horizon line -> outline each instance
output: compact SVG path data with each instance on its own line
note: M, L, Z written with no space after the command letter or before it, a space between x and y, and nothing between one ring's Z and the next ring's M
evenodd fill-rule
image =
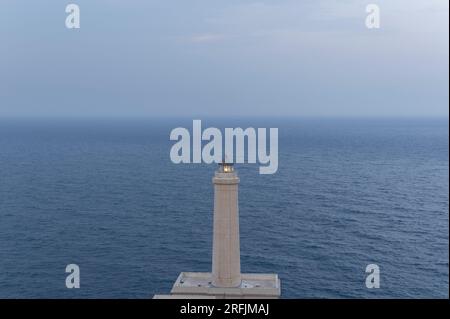
M445 119L449 120L449 114L435 115L437 114L427 115L344 115L296 115L292 114L280 115L218 115L197 115L192 116L188 115L157 115L153 116L147 115L125 115L121 116L117 115L45 115L12 115L4 116L0 115L0 120L28 120L43 120L47 119L58 120L146 120L169 119L199 120L208 119L262 119L346 119Z

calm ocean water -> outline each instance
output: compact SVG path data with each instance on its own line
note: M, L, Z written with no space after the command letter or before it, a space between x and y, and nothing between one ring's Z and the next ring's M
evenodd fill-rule
M148 298L157 293L167 293L181 271L210 271L213 195L211 179L215 165L174 165L169 158L171 143L168 137L171 129L180 126L191 128L193 121L184 119L158 120L0 120L0 298L30 297L35 298ZM277 272L282 280L282 296L286 298L351 298L448 297L449 245L449 134L448 119L302 119L216 120L203 121L203 126L232 127L279 127L279 171L274 175L259 175L256 165L236 165L240 176L241 258L243 272ZM65 265L77 263L81 269L81 289L65 289ZM369 290L365 286L365 266L371 263L379 264L381 274L381 288Z

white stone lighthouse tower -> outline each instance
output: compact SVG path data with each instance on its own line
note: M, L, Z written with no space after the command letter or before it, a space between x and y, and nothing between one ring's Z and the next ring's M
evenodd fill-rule
M220 164L212 180L214 185L214 213L213 236L212 273L198 272L181 272L172 288L170 295L155 295L154 298L164 299L171 298L278 298L280 294L280 281L277 274L241 274L240 253L239 220L238 187L240 180L232 164L225 163Z
M213 236L212 269L212 285L216 287L239 287L241 283L240 252L239 227L238 187L239 182L239 178L231 165L223 162L213 178L214 190L214 227Z

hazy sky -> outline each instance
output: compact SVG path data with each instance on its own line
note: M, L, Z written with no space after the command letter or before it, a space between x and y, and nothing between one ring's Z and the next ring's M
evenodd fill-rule
M31 0L0 0L0 116L187 116L192 117L222 115L339 116L448 116L449 84L448 0L327 0L284 0L262 1L240 0L161 0L157 1L81 0L63 1ZM65 27L65 6L70 3L79 4L81 11L81 30L70 30ZM365 8L368 3L377 3L381 10L381 29L367 29Z

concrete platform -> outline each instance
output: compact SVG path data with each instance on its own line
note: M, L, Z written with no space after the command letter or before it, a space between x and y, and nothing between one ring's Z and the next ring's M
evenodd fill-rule
M153 299L216 299L216 297L214 296L196 295L155 295L154 294Z
M238 287L230 288L214 287L212 284L212 273L190 272L181 272L171 290L171 298L178 296L181 298L189 298L190 295L193 298L227 298L225 299L233 298L240 299L251 298L256 299L267 298L276 299L280 297L281 292L280 281L277 274L241 274L242 281Z

